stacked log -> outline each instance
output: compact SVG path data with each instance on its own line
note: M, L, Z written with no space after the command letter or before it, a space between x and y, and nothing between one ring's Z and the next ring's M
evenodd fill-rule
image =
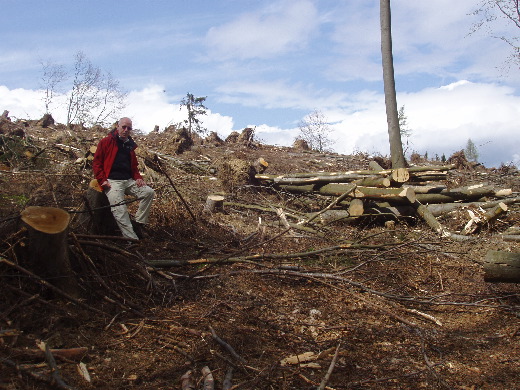
M397 218L415 216L419 216L435 231L441 236L462 240L464 236L472 234L485 224L489 224L500 215L507 211L507 204L516 203L520 198L513 198L511 189L498 189L484 183L449 189L438 180L445 182L448 178L448 171L456 168L452 165L409 167L396 170L383 168L373 160L367 170L339 172L317 172L276 175L257 174L255 178L265 185L269 185L284 191L303 194L312 193L328 196L339 196L347 192L355 185L355 189L349 192L348 199L338 203L342 211L337 215L345 220L370 214L392 215ZM438 216L466 206L488 210L473 215L473 222L459 234L452 233L437 221Z

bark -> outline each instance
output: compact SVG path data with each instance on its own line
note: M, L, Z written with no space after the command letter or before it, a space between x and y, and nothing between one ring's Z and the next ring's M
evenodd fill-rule
M499 202L495 207L491 208L486 211L482 213L477 210L474 211L468 210L470 214L471 218L462 231L462 234L470 234L474 232L481 227L481 226L491 222L499 216L507 212L508 207L503 202Z
M233 385L232 386L233 370L234 372L233 367L229 367L227 371L224 379L222 385L222 390L229 390L231 389Z
M318 184L341 183L348 183L357 180L371 179L374 180L380 179L380 177L370 176L354 173L344 173L346 174L330 175L322 175L311 177L300 178L292 177L274 177L273 182L278 185L299 185Z
M446 214L461 208L475 205L484 204L484 202L474 202L472 203L443 203L431 204L427 205L428 210L436 217Z
M395 85L394 70L392 47L391 20L391 15L390 0L380 0L381 45L383 74L385 101L391 157L393 169L404 168L405 162L400 132L398 114Z
M203 376L203 390L214 390L214 378L210 369L206 366L204 366L201 370L201 372Z
M382 187L380 188L390 187L391 183L390 179L386 177L365 177L367 178L357 179L359 180L354 180L353 183L359 186L376 187Z
M320 221L323 225L327 225L331 224L335 222L340 222L347 223L355 221L358 217L351 216L348 210L328 210L319 216Z
M489 250L486 255L484 262L484 268L485 274L483 279L487 282L501 282L520 283L520 253Z
M88 188L84 195L84 199L85 203L84 208L84 213L80 219L81 223L86 225L87 231L92 234L99 235L117 235L118 229L117 224L113 216L108 199L95 179L93 179L90 183Z
M193 374L191 370L188 370L181 378L181 389L184 390L192 390L196 389L196 385L194 380L193 378Z
M412 205L415 209L418 215L422 217L425 222L436 232L442 237L450 238L456 241L465 241L473 239L467 236L456 234L451 232L442 225L428 209L425 205L422 205L418 200L412 203Z
M32 264L39 268L43 268L43 273L49 278L49 282L61 290L74 297L79 296L79 288L73 273L69 258L67 240L68 228L70 220L69 213L61 209L49 207L29 206L21 214L21 218L28 228L28 256Z
M206 200L206 202L203 211L204 213L208 213L210 214L216 212L223 212L224 196L213 194L209 194Z
M447 190L446 186L442 185L403 185L403 188L410 188L417 194L439 193Z
M383 171L384 169L380 164L375 161L370 161L369 164L369 168L375 171Z
M386 199L390 200L395 199L412 202L416 201L415 194L410 188L387 188L365 187L359 186L349 195L354 198L361 198L381 200ZM346 191L346 186L349 184L329 184L319 188L319 193L323 195L331 195L336 196L340 195Z
M457 200L462 200L466 201L477 200L484 197L490 196L494 196L498 193L500 194L502 190L498 191L492 186L488 186L481 184L473 186L464 187L448 190L444 190L438 193L417 194L417 200L424 204L443 203L451 203Z

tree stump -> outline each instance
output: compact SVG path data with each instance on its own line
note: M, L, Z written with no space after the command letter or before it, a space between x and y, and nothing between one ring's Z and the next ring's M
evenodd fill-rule
M520 253L489 250L486 255L484 262L484 268L485 274L483 279L487 282L499 282L520 283Z
M113 216L108 199L99 185L97 180L93 179L90 183L88 189L84 195L86 213L84 213L81 222L87 225L87 229L91 234L100 235L118 235L118 229L117 224Z
M68 294L75 297L79 296L79 289L70 264L67 240L68 228L70 220L69 213L61 209L49 207L29 206L21 214L21 218L28 228L28 252L30 261L37 266L43 266L45 275L51 283Z
M223 210L224 196L213 194L211 194L207 196L206 202L203 211L205 213L209 213L222 212Z

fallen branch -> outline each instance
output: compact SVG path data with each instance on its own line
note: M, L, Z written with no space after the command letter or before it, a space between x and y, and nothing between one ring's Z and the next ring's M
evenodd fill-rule
M22 267L0 256L0 262L5 264L27 275L31 278L35 280L39 283L55 292L61 296L72 302L77 305L89 310L97 313L104 316L109 316L109 314L102 311L94 307L88 305L78 299L73 297L62 290L56 287L37 275Z
M60 389L69 390L73 390L74 388L66 384L66 383L61 376L60 371L57 365L54 357L50 349L46 343L42 342L39 347L44 351L47 363L51 371L51 375L52 379L51 384L55 386Z
M246 361L241 356L237 354L233 348L227 343L220 338L216 333L214 329L210 326L209 327L212 336L214 340L230 353L235 359L244 364L246 364Z
M224 378L222 386L222 390L230 390L232 387L232 383L233 371L234 371L233 367L229 367Z
M203 376L203 390L214 390L214 379L211 371L208 366L204 366L201 370L201 372Z
M336 363L341 343L338 343L335 353L325 376L321 382L319 388L318 386L318 390L324 390L329 380Z
M181 389L184 390L192 390L196 389L196 385L194 380L193 379L193 374L192 370L188 370L181 378Z
M442 237L449 238L456 241L466 241L473 240L476 238L453 233L451 232L441 224L429 210L426 206L422 204L417 200L411 204L416 210L417 214L421 216L426 223L436 232Z

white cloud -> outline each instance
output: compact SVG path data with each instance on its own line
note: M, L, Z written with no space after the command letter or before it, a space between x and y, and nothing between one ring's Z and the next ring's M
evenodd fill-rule
M502 162L506 163L512 161L520 148L520 142L516 134L518 130L517 119L520 115L520 97L514 95L512 88L490 84L462 81L438 88L428 88L416 93L398 94L399 105L404 105L409 125L413 132L410 138L410 149L423 154L428 151L429 156L445 154L447 158L453 153L464 148L469 137L474 142L480 155L479 161L488 166L497 166ZM345 113L334 127L337 140L337 152L350 153L355 150L380 153L387 156L389 152L387 126L383 94L360 106L360 110L354 113ZM336 116L341 117L341 112L337 111Z
M269 126L264 124L257 126L250 125L247 127L255 128L255 133L256 139L265 144L271 145L284 146L291 146L294 140L299 132L299 128L286 129L282 129L278 127Z
M153 130L156 124L161 130L172 124L182 123L186 118L186 111L180 109L180 97L175 97L175 103L171 102L172 98L166 95L165 91L163 86L154 84L147 87L142 90L131 92L128 97L128 104L125 110L128 116L132 118L134 127L138 128L147 133ZM207 110L207 115L201 118L201 125L211 131L215 131L220 135L226 136L232 131L233 123L233 119L228 116L224 116L218 113L212 113L211 110Z
M4 86L0 86L0 110L9 110L9 116L13 118L24 119L38 119L42 117L44 113L43 93L41 91L29 90L21 88L13 89L11 90Z
M255 13L251 12L243 14L233 21L227 24L210 28L206 37L208 51L211 57L218 61L226 59L245 59L258 57L263 58L273 56L285 51L300 48L305 45L310 33L314 31L317 26L317 12L311 1L292 1L286 0L274 3Z
M502 162L519 162L520 139L517 135L520 112L520 96L515 96L513 88L489 83L474 83L463 80L438 88L428 88L412 93L402 93L397 96L399 106L404 105L409 127L413 131L410 140L409 152L414 151L431 156L445 154L447 158L454 152L464 148L469 137L474 142L480 155L479 161L488 166L497 166ZM250 104L258 106L272 103L271 107L292 107L303 107L321 110L332 123L336 152L348 154L358 151L388 155L389 150L384 98L383 94L367 91L349 95L339 95L335 97L318 96L313 100L296 88L290 89L283 82L262 90L260 85L247 85L243 92L254 90L256 102L250 97ZM122 114L131 117L135 127L149 133L156 124L162 129L171 124L182 122L185 118L185 113L179 109L180 97L170 97L164 91L163 86L155 84L129 94L127 107ZM42 92L23 89L10 89L0 85L0 110L9 110L12 117L24 119L39 119L43 114ZM286 129L264 123L256 127L256 137L268 144L290 146L298 133L297 127ZM203 118L203 125L225 138L233 129L233 118L208 110L208 115ZM64 109L52 113L54 117L60 124L66 121Z
M217 88L218 95L221 102L253 107L264 107L269 109L278 108L286 108L301 109L310 111L317 107L333 107L345 104L341 102L347 98L347 94L316 89L313 85L303 85L302 83L292 84L285 80L273 80L275 81L253 82L237 82L225 84Z

